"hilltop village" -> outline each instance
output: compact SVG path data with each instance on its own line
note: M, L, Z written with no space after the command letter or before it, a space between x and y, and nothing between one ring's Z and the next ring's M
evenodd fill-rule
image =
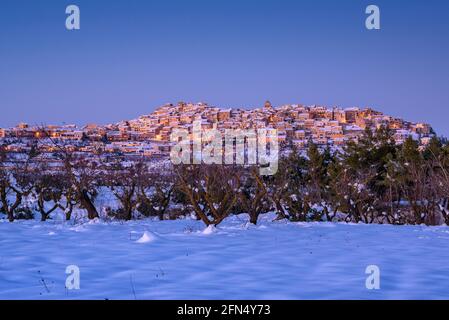
M253 109L225 108L214 107L204 103L180 103L163 105L150 114L141 116L136 119L105 125L90 124L80 127L73 125L48 125L41 127L22 123L13 128L0 129L0 142L11 151L25 152L37 144L42 152L51 152L55 150L55 142L72 151L89 154L101 152L106 153L118 153L131 157L163 157L168 155L173 144L170 139L173 128L184 128L191 132L194 121L200 121L203 129L210 129L215 125L221 131L228 129L247 129L276 128L280 145L294 145L300 149L305 148L310 140L320 146L341 146L352 140L356 141L367 127L373 129L383 126L392 129L396 143L401 144L410 135L424 147L434 134L431 126L425 123L415 123L387 115L369 108L329 108L315 105L307 106L296 104L273 107L268 100L263 107Z

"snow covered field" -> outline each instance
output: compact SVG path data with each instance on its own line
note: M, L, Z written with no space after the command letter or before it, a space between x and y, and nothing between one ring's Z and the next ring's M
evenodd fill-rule
M271 221L273 215L264 215L259 226L249 226L245 215L230 217L217 230L205 229L201 222L193 220L161 221L101 222L75 225L61 221L38 222L26 221L11 223L0 220L0 299L319 299L409 299L413 298L434 299L449 299L449 227L440 227L313 223L303 224ZM77 265L80 269L80 290L67 290L65 286L67 265ZM367 290L365 286L367 265L377 265L380 269L380 290Z

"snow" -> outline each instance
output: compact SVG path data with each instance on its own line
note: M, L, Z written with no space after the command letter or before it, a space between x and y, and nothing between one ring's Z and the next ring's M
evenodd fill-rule
M0 222L0 299L304 299L449 299L449 227L402 226L329 223L292 223L284 221L273 222L274 214L262 215L259 225L249 227L247 215L231 216L216 228L205 228L201 221L193 220L158 221L151 219L126 222L98 220L94 223L77 223L53 220L43 223L32 221ZM66 290L66 268L71 265L78 266L80 271L80 290ZM380 290L368 290L365 285L367 277L365 270L371 264L380 268ZM208 229L212 232L204 236Z
M156 240L156 236L152 233L147 231L145 231L141 238L140 238L135 242L140 243L147 243L154 242Z
M202 234L207 235L209 235L217 232L217 228L213 225L209 225L209 226L205 228L202 232Z

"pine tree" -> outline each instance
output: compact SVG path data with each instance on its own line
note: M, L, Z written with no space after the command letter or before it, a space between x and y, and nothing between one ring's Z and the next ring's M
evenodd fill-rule
M312 215L312 220L321 220L323 215L328 213L326 196L328 181L327 169L328 165L328 159L330 151L326 150L325 152L321 153L317 145L312 142L309 142L309 146L307 152L307 172L306 179L307 197L306 201L308 208ZM317 207L312 209L313 204L319 205Z

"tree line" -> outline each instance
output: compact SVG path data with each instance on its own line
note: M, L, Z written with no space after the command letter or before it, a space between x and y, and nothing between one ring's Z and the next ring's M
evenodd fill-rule
M43 161L36 147L21 155L8 152L6 146L0 146L0 211L10 220L32 218L35 211L39 212L43 222L60 209L68 220L72 219L74 208L83 210L88 218L108 217L127 220L153 216L162 219L173 219L188 215L192 215L207 225L217 225L231 214L248 213L250 223L257 224L260 214L273 211L279 219L287 219L291 221L320 221L392 224L424 224L428 225L449 224L449 146L445 140L434 137L424 148L409 136L402 145L397 145L390 130L382 127L374 131L367 129L357 142L350 142L340 150L334 150L330 147L320 148L310 141L306 150L300 151L289 145L279 161L277 174L270 176L261 176L257 166L221 165L175 165L160 162L130 161L108 155L99 155L95 158L88 158L69 151L61 146L55 154L59 162ZM113 196L116 206L97 207L96 198L106 192Z

